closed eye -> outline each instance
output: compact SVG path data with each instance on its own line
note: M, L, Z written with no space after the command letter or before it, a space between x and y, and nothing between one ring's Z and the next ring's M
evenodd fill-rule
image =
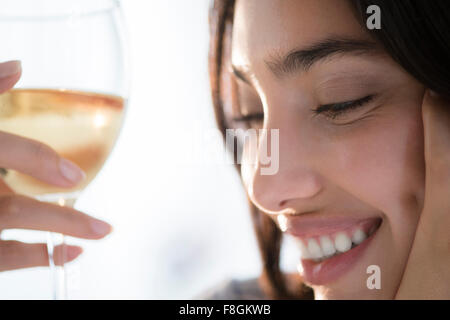
M334 119L347 112L352 110L363 106L369 102L374 99L374 95L369 95L357 100L350 101L330 104L322 105L315 109L312 109L314 115L323 114L329 118ZM264 121L264 113L255 113L246 115L239 117L234 117L232 120L236 122Z
M264 113L253 113L255 114L250 114L239 117L236 117L232 119L233 121L240 122L256 121L260 121L264 120Z
M333 119L337 118L345 113L363 106L369 102L374 98L374 95L369 95L365 97L357 100L337 103L322 105L315 109L311 109L315 116L316 115L322 114L329 118Z

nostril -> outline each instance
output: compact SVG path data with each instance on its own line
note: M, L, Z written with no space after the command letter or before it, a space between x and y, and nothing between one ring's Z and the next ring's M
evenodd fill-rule
M279 204L280 207L282 207L286 204L287 200L282 200Z

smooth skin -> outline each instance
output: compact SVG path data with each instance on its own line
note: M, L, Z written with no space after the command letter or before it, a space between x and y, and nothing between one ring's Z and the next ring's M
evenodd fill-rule
M325 0L237 0L235 9L232 42L232 65L247 78L236 76L242 115L264 113L264 121L252 121L248 124L253 128L279 129L279 171L274 175L260 175L261 164L256 165L242 163L242 178L250 198L257 207L276 221L281 213L289 211L316 216L324 219L336 215L362 219L378 217L383 221L374 238L362 257L350 270L331 283L320 285L312 285L317 299L450 299L450 293L450 116L450 103L442 98L430 95L427 89L398 65L382 48L372 54L338 54L316 63L308 70L283 76L274 73L269 62L293 50L302 49L328 38L348 38L362 40L371 40L366 31L359 25L347 1ZM311 110L323 105L359 99L369 95L375 95L371 101L336 118L313 114ZM378 265L381 271L381 290L369 290L365 284L369 275L365 272L370 265ZM228 110L227 114L239 117L235 110ZM270 140L270 133L261 137Z
M111 226L105 222L93 218L83 213L73 209L42 202L15 193L0 179L0 236L2 230L11 229L25 229L57 232L74 237L89 239L101 239L111 232ZM70 188L78 184L85 176L81 169L71 162L61 157L51 148L34 140L24 138L0 131L0 168L13 169L29 175L40 180L57 186ZM48 256L46 244L42 243L33 244L16 241L11 241L0 240L0 272L10 270L41 266L48 266ZM20 62L16 61L0 63L0 94L12 88L20 78L22 70ZM59 266L63 262L69 262L77 258L82 252L82 247L66 245L55 247L55 261Z
M401 299L450 299L450 180L450 102L432 92L428 91L422 104L425 144L425 154L426 174L424 207L421 214L412 248L408 261L396 298Z

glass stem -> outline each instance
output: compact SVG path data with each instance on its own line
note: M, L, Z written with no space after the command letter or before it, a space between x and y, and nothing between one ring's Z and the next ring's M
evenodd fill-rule
M52 286L53 300L63 300L67 299L67 291L65 278L65 268L64 261L65 253L64 240L64 236L58 233L48 232L47 235L47 247L49 262L50 271ZM56 246L61 246L61 250L62 254L60 263L58 265L55 260L55 250Z
M68 299L68 293L66 272L65 263L67 255L66 252L66 248L63 234L51 232L47 232L47 248L49 263L50 272L52 285L53 297L54 300L64 300ZM61 206L65 206L73 208L75 204L76 199L67 199L61 198L55 203ZM56 249L58 246L61 254L57 262L55 259Z

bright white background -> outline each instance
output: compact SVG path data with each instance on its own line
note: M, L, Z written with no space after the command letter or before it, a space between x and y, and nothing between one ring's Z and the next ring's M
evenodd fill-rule
M71 298L104 299L131 299L188 298L226 278L256 276L259 270L258 254L243 190L232 165L196 164L191 161L185 162L185 151L179 151L197 137L201 141L201 132L215 127L208 88L207 62L208 38L208 0L123 0L122 4L128 27L132 67L132 91L126 122L116 148L101 173L80 198L77 208L111 223L115 231L102 241L82 241L85 252L68 267L70 292ZM0 298L50 299L49 276L47 268L34 269L0 273ZM26 237L17 231L14 235Z
M128 26L132 66L132 90L126 122L119 141L104 169L79 200L78 209L110 222L114 228L113 233L102 241L79 241L68 239L73 243L81 243L85 251L77 260L68 265L70 297L88 299L167 299L190 298L224 279L255 277L260 271L260 262L243 188L232 165L204 164L186 160L186 152L191 144L201 146L205 141L200 134L215 127L209 93L207 67L208 35L207 19L209 0L121 0ZM46 299L51 297L48 268L31 269L0 273L0 299ZM213 150L205 143L205 154ZM9 233L25 237L24 232Z

